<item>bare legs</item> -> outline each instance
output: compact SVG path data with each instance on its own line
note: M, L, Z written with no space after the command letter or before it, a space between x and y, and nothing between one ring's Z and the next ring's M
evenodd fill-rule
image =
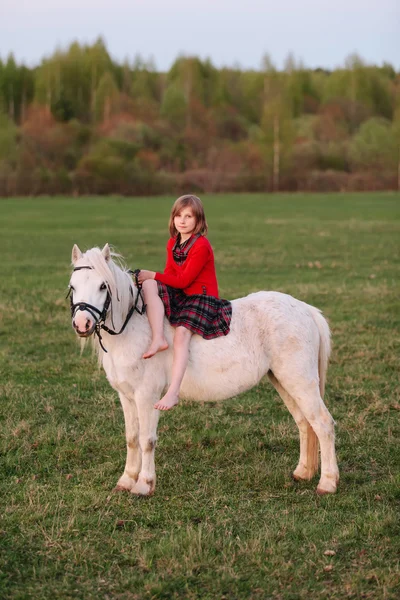
M147 309L147 313L152 331L152 341L148 350L142 357L146 359L151 357L158 352L168 349L168 344L164 336L163 328L164 308L162 301L158 294L157 281L150 279L143 282L143 288Z
M160 410L169 410L179 402L179 391L188 362L189 352L189 346L192 334L192 332L184 327L180 326L176 328L174 340L172 373L171 382L167 392L163 398L153 407Z
M189 353L189 346L192 332L184 327L179 326L175 331L173 357L172 374L170 386L166 394L154 407L160 410L169 410L179 402L179 392L183 377L187 366ZM143 289L147 306L147 313L152 331L152 341L148 350L142 357L147 359L168 348L168 344L164 336L163 326L164 318L164 306L158 294L157 281L149 279L143 282Z

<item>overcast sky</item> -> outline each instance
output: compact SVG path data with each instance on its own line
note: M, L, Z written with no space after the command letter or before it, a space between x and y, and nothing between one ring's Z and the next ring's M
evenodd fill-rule
M65 47L73 40L91 44L100 34L104 39L111 56L121 63L125 58L132 59L139 53L145 59L153 57L158 70L167 70L180 53L210 58L216 66L239 64L242 68L259 68L263 54L268 53L279 68L290 51L307 66L333 68L344 64L344 58L355 51L369 63L380 64L386 60L400 70L400 0L334 0L330 3L317 0L161 0L0 0L0 57L4 60L11 51L18 61L32 66L38 64L44 56L52 54L57 46Z

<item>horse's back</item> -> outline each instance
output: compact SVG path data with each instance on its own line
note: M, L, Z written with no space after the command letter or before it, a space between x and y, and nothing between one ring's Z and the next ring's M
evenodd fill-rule
M262 335L267 334L267 337L278 337L290 335L303 335L305 330L316 327L313 312L320 312L316 308L287 294L275 291L259 291L242 298L237 299L232 301L232 329L240 329L244 326L248 326L249 321L256 321L257 329Z
M193 336L190 349L190 360L182 387L183 396L202 400L227 398L247 390L256 385L278 361L290 359L290 354L298 347L302 352L309 341L309 347L306 351L311 354L312 363L318 360L318 329L311 314L314 308L286 294L273 291L260 291L232 301L232 314L231 329L228 335L205 341L200 336Z

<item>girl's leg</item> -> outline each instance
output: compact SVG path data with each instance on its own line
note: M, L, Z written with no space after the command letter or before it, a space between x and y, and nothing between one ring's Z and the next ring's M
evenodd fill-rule
M189 354L189 346L192 334L191 331L182 326L176 328L174 340L172 373L171 382L167 392L163 398L153 407L160 410L169 410L179 402L179 394L180 388L187 366Z
M150 279L143 282L143 290L147 307L146 309L152 332L152 340L149 349L143 356L144 359L149 358L158 352L168 349L168 344L164 336L164 331L163 327L164 323L164 306L161 299L158 294L157 281Z

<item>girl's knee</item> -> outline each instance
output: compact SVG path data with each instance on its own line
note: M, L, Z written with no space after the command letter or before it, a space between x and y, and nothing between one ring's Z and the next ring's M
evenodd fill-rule
M181 326L178 326L175 332L174 343L179 342L177 343L186 341L191 338L192 334L193 335L191 331L185 327Z
M143 291L144 291L145 295L151 293L157 293L158 295L158 290L157 281L150 279L143 281L142 287Z
M156 287L157 285L157 281L153 279L148 279L143 282L142 286L145 290L147 288Z

